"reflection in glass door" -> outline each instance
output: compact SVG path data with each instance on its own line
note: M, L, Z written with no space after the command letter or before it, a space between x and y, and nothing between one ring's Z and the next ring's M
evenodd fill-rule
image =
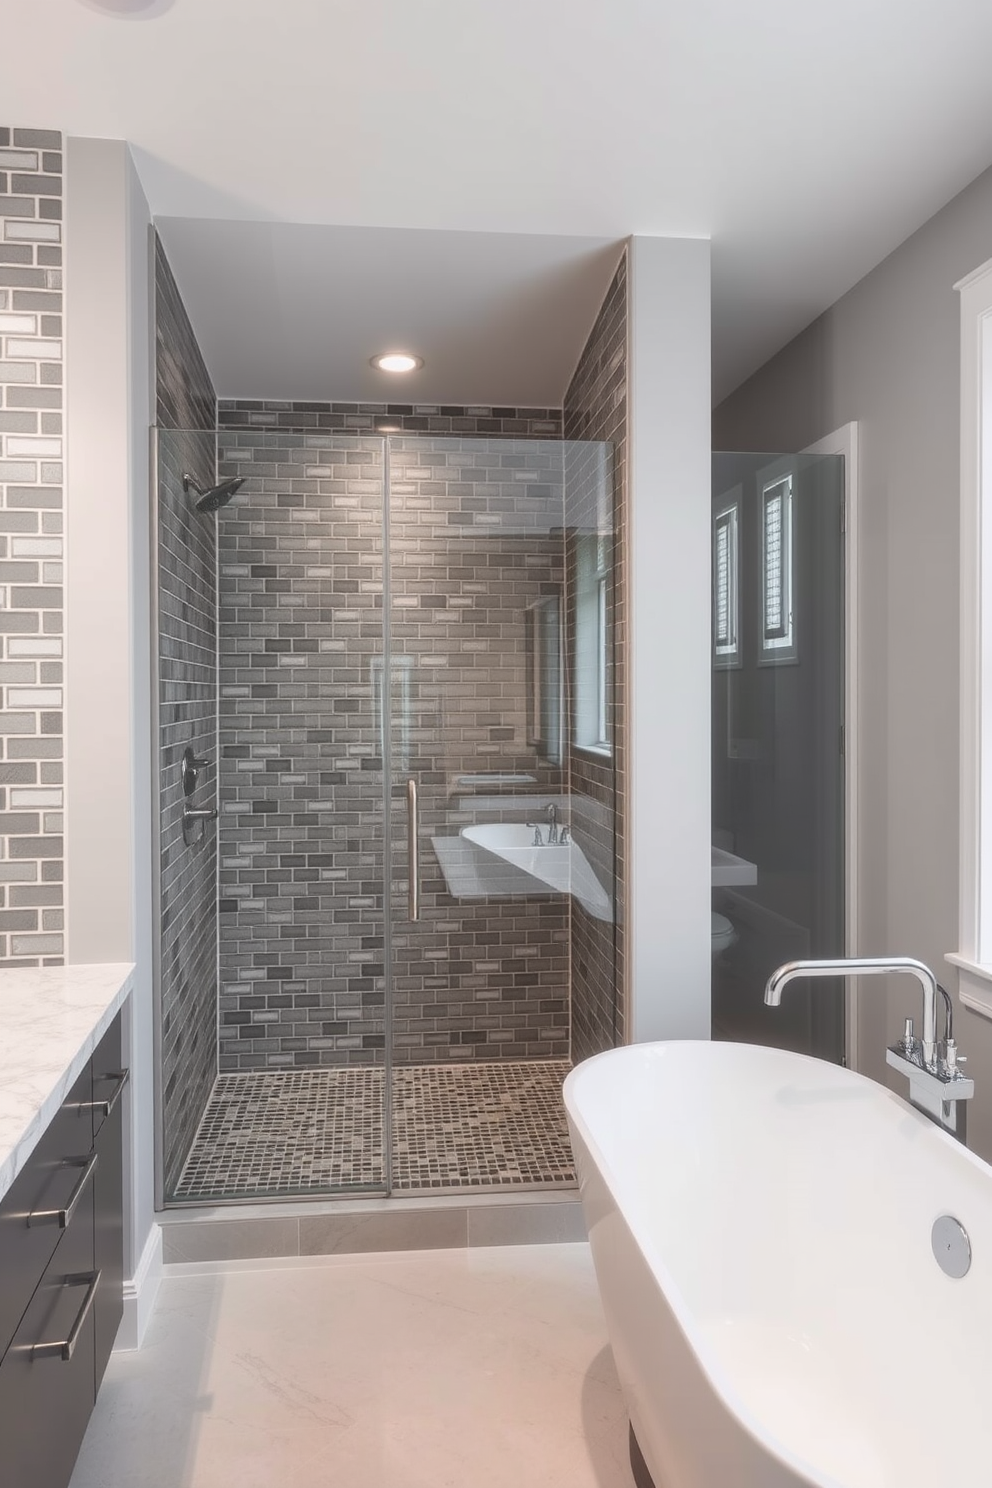
M557 844L568 818L561 744L561 600L565 576L562 443L558 442L393 437L389 446L389 667L392 680L391 915L393 1110L393 1184L396 1191L497 1185L548 1186L572 1173L557 1110L569 1056L569 897L567 876L555 884L552 869L570 850ZM526 1140L507 1152L507 1109L529 1128Z
M844 667L843 458L836 455L720 454L713 456L713 826L712 979L714 1036L786 1047L840 1062L844 1054L843 985L839 982L796 983L778 1010L765 1008L762 991L769 973L786 960L844 955Z

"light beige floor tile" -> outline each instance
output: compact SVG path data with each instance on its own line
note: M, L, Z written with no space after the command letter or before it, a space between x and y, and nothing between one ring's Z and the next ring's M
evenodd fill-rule
M304 1269L249 1271L165 1280L144 1349L113 1358L70 1488L521 1488L630 1488L625 1417L609 1350L587 1245L567 1244L363 1257Z

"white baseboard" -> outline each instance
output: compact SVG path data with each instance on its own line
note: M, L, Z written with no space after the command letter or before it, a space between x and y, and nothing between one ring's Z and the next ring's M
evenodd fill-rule
M158 1291L163 1275L163 1240L161 1226L154 1222L133 1277L124 1281L124 1313L114 1346L115 1351L137 1350L141 1346L147 1325L153 1312Z

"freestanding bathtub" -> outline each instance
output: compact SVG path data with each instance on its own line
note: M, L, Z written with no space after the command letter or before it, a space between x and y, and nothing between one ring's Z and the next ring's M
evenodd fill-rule
M983 1488L992 1483L992 1170L881 1085L822 1061L767 1048L720 1043L673 1042L626 1047L594 1057L568 1075L565 1099L591 1245L616 1364L640 1454L634 1470L660 1488ZM931 1227L944 1214L957 1218L970 1236L971 1269L959 1280L944 1273L931 1247Z

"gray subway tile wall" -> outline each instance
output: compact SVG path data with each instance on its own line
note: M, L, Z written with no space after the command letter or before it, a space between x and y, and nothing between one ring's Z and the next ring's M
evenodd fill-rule
M62 219L63 173L62 135L56 131L2 127L0 131L0 623L2 711L0 718L0 966L59 965L64 958L63 855L63 272Z
M292 402L273 400L221 400L218 406L219 428L284 429L300 432L359 434L382 434L407 433L440 436L497 437L561 439L562 415L561 409L390 403Z
M222 767L221 868L221 1070L321 1066L382 1060L386 1034L382 884L383 788L377 705L383 650L382 506L385 476L383 440L294 429L292 407L269 405L280 425L235 427L222 404L221 473L246 477L242 493L219 514ZM407 931L402 864L394 865L394 1057L399 1062L563 1057L568 1049L567 899L553 895L507 902L453 900L428 841L436 834L454 834L475 814L451 794L459 776L489 770L530 773L538 790L562 792L561 770L549 770L526 744L524 614L528 603L563 580L561 444L525 445L495 434L475 448L417 433L391 440L393 696L402 709L393 731L393 839L398 860L404 848L402 772L414 773L421 784L423 848L422 923ZM514 427L551 423L541 414L511 412ZM467 424L496 417L487 410L460 417ZM351 415L372 424L368 410Z
M181 759L187 746L212 763L201 775L193 806L210 806L216 793L217 673L216 520L197 512L181 481L186 472L203 484L213 481L216 456L215 405L212 386L160 242L155 238L155 299L158 444L158 576L160 823L160 975L162 1090L166 1193L173 1192L185 1156L207 1104L217 1071L217 838L213 823L194 829L196 840L187 845L182 830Z
M568 558L566 633L575 636L577 545L582 534L596 529L599 470L586 441L609 441L612 447L612 519L613 553L609 599L612 643L608 696L612 757L605 757L576 747L573 728L569 730L568 770L575 836L604 883L615 884L614 920L596 919L574 900L571 919L571 990L573 1063L625 1041L626 967L624 934L625 812L628 749L626 706L626 549L627 331L627 256L625 250L570 384L564 402L566 518ZM575 693L574 646L567 647L570 701Z
M220 592L220 1071L381 1062L385 1040L382 777L379 739L373 714L373 674L382 657L382 506L384 475L382 440L245 429L221 434L221 472L244 477L245 486L218 516Z

